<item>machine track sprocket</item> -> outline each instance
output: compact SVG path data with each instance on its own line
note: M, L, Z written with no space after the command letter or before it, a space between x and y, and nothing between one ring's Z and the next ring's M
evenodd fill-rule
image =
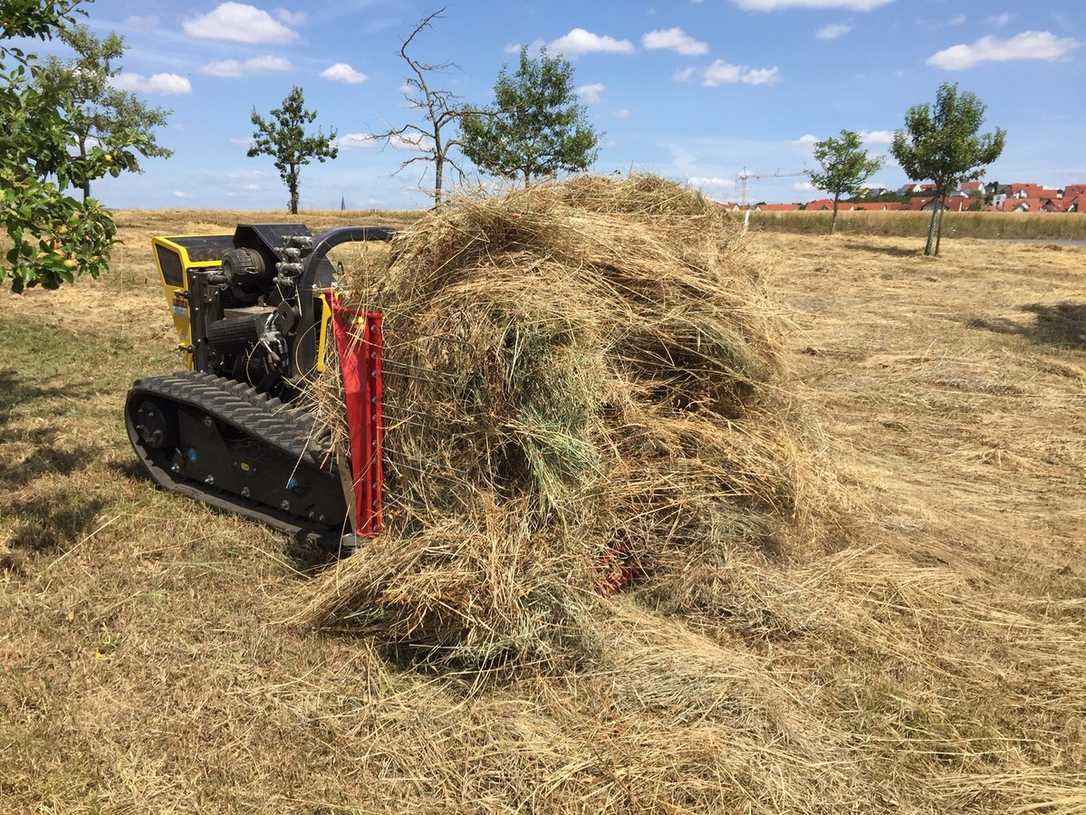
M333 455L328 454L327 442L316 433L313 415L261 393L243 383L198 371L137 379L129 391L125 409L126 425L131 443L153 480L162 488L200 500L218 508L262 521L291 534L311 534L326 542L337 541L347 525L347 505Z

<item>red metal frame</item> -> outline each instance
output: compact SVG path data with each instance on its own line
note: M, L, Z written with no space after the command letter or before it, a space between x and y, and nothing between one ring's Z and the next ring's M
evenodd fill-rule
M378 311L365 311L348 308L339 303L332 290L327 294L332 308L332 321L345 397L350 443L350 456L355 508L355 534L364 537L374 537L383 529L383 451L382 314Z

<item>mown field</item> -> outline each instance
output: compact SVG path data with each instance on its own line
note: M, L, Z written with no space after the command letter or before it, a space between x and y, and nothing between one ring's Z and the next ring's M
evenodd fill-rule
M946 212L944 216L943 235L950 238L1086 240L1086 213L1037 213ZM926 237L930 219L929 212L890 212L840 211L836 229L847 234L899 237ZM806 234L829 234L832 212L800 212L756 212L751 215L751 228L757 230Z
M620 593L608 601L626 627L600 664L572 673L492 677L423 671L376 648L365 636L320 634L291 621L308 581L329 564L264 527L155 491L136 466L120 419L125 390L138 375L173 370L175 337L149 254L149 235L284 218L277 213L119 212L120 238L110 275L53 292L0 293L0 813L736 812L1077 813L1086 811L1086 277L1086 250L948 238L941 258L924 258L917 239L753 233L752 254L786 308L791 385L820 426L852 501L852 529L795 560L770 564L782 577L759 626L719 628L667 617ZM314 228L358 220L405 225L414 215L326 212L302 217Z

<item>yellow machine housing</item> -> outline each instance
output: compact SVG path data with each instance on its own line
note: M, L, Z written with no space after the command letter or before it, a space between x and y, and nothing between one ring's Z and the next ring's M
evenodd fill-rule
M152 244L155 263L162 281L164 295L170 310L179 341L178 348L184 365L189 371L195 368L192 346L191 317L189 307L189 269L213 269L221 267L223 253L234 247L233 232L208 235L153 236ZM325 295L322 291L318 296L321 306L321 313L316 364L316 371L323 372L331 308Z

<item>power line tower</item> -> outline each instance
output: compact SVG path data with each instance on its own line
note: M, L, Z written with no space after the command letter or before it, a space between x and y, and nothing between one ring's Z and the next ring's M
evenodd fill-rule
M341 195L341 203L340 210L342 211L346 211L345 196Z

